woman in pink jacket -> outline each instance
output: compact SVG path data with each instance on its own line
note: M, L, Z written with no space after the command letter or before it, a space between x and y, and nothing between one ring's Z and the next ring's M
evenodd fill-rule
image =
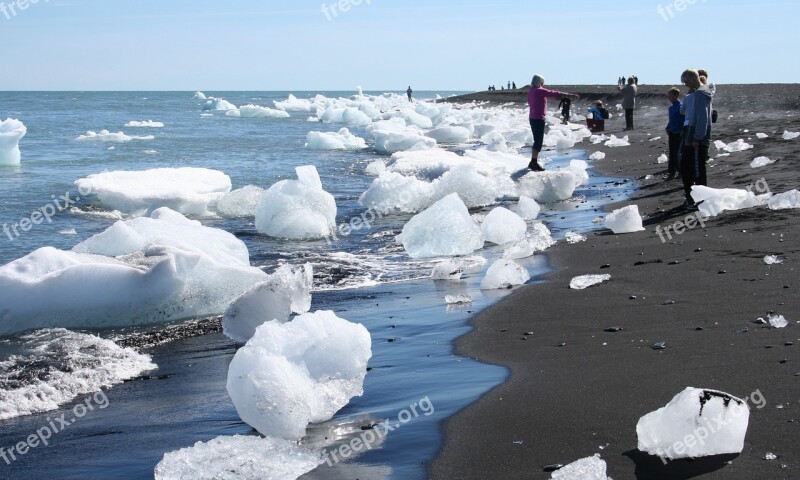
M574 99L580 98L579 95L562 92L543 88L545 78L537 74L533 76L530 89L528 93L528 104L530 107L529 119L534 139L531 162L529 164L529 168L534 171L543 171L544 169L538 162L538 157L543 145L543 141L548 97L566 97Z

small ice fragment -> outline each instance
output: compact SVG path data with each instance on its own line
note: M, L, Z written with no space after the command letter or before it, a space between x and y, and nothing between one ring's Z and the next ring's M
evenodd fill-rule
M63 235L77 235L77 233L76 229L72 228L68 229L63 229L58 231L58 234Z
M540 212L541 208L537 202L531 198L526 196L522 195L519 200L516 211L519 216L526 220L532 220L536 219Z
M657 162L657 163L661 164L668 163L668 157L666 154L662 154L658 157Z
M768 321L770 325L774 328L784 328L788 326L788 322L783 315L773 315L768 315Z
M779 264L783 263L783 260L781 259L776 255L768 255L763 258L763 262L767 265Z
M448 304L461 304L472 303L473 299L468 295L445 295L445 302Z
M784 131L782 138L784 140L791 140L796 138L800 136L800 132L794 132Z
M606 147L622 147L630 145L629 141L629 137L627 135L622 138L618 138L612 134L609 140L605 144Z
M646 230L643 226L643 221L638 209L638 205L630 205L623 208L615 210L605 218L604 223L605 227L610 229L616 234L636 232Z
M599 151L590 155L590 160L595 160L595 161L604 159L606 157L606 153L601 151Z
M778 458L775 454L771 452L767 452L764 457L765 460L774 460Z
M594 456L581 459L567 465L557 470L551 474L551 479L556 480L610 480L607 474L607 466L605 461L601 459L599 454L595 454Z
M565 236L566 241L570 244L573 244L585 241L587 240L587 237L576 232L572 231L568 231Z
M775 160L772 160L765 156L755 158L750 164L750 168L757 168L765 166L770 164L775 163Z
M659 136L655 136L657 137L654 137L648 140L652 142L653 141L657 141L661 139L663 137Z
M508 259L501 259L496 261L488 269L484 278L481 282L480 288L484 290L510 288L511 286L524 284L530 279L530 275L526 269L512 260Z
M610 280L612 275L606 274L590 274L575 277L571 280L570 285L570 289L582 290L592 286L597 285Z
M455 260L447 260L437 264L434 268L432 274L432 279L437 280L457 280L461 278L464 272L464 265L462 262Z
M753 145L746 143L743 139L739 139L734 142L727 144L724 148L724 150L730 153L738 152L750 149L752 149Z
M756 133L757 138L762 139L764 139L769 137L770 136L764 133Z

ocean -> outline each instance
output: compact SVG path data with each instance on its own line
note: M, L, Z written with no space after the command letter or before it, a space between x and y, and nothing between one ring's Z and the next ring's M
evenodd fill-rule
M252 218L200 218L204 225L228 231L247 244L252 265L272 273L279 265L312 263L314 270L313 310L331 310L349 321L363 324L372 335L372 355L362 397L356 397L329 422L310 428L306 442L334 449L377 421L391 418L398 427L377 445L330 467L325 465L300 478L425 478L427 465L442 445L442 422L506 379L507 370L456 355L453 341L469 330L469 318L509 294L510 290L480 290L479 283L489 265L504 254L502 246L489 246L473 254L487 261L457 281L431 281L432 261L410 259L395 238L412 214L393 213L336 241L286 241L259 235ZM22 160L20 167L0 167L0 224L11 227L30 217L32 212L65 198L73 205L51 218L26 230L5 228L0 239L0 266L47 246L68 250L120 220L91 196L80 199L74 181L95 173L168 167L202 167L221 171L230 176L234 190L252 184L266 189L279 180L295 178L295 166L315 165L325 189L336 198L338 224L365 213L359 199L375 178L364 171L372 161L389 158L370 149L351 151L321 151L304 148L309 131L337 132L341 124L310 122L308 113L291 112L290 118L233 118L218 111L204 112L192 92L0 92L0 119L19 118L29 129L21 142ZM65 395L109 369L120 368L114 345L98 345L60 331L19 334L0 339L0 445L4 453L65 414L74 415L76 405L85 404L88 410L36 448L16 449L0 457L0 478L153 478L153 469L166 453L220 436L257 434L238 415L225 389L228 364L239 347L220 332L217 320L209 318L136 328L81 331L149 355L157 368L101 391L102 399L92 388L53 408L15 414L15 391L36 397L58 388ZM602 214L602 206L630 193L630 184L590 173L590 181L576 190L570 200L544 205L540 218L560 242L568 231L588 232L600 227L592 221ZM286 100L290 92L207 92L237 105L254 104L272 107L274 101ZM77 136L104 129L153 139L137 139L124 143L76 142ZM565 167L572 160L588 160L585 150L574 148L549 154L548 168ZM517 261L528 270L534 284L549 269L544 253ZM300 99L323 95L328 98L352 97L355 92L291 92ZM445 295L470 295L473 303L457 306L444 304ZM125 128L128 121L162 121L164 128ZM416 92L418 102L459 92ZM448 147L459 154L479 146L474 143ZM348 128L359 137L370 138L363 126ZM431 407L410 416L406 412L422 404ZM513 207L515 200L506 197L497 204ZM487 213L491 208L476 208L471 213Z

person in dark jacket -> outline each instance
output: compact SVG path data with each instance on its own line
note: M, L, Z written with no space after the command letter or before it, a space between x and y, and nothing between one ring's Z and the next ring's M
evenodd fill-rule
M675 178L677 172L680 164L681 142L681 135L685 118L681 113L680 90L674 87L667 92L668 99L670 104L668 111L668 122L666 129L669 141L669 149L668 172L667 181Z
M684 204L685 209L696 207L691 195L692 185L707 185L706 168L706 163L709 157L709 148L711 140L712 123L711 119L712 111L712 94L707 86L701 83L700 76L696 69L688 69L683 72L681 79L688 89L694 90L693 96L684 102L692 102L685 107L686 117L682 137L681 172L686 200Z

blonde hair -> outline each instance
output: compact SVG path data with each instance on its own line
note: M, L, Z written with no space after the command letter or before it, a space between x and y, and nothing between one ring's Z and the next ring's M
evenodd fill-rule
M545 80L543 76L537 74L533 76L531 84L534 87L540 87L544 84Z
M698 82L700 82L700 76L697 70L693 68L689 68L684 71L681 76L681 80L688 79L693 79Z

